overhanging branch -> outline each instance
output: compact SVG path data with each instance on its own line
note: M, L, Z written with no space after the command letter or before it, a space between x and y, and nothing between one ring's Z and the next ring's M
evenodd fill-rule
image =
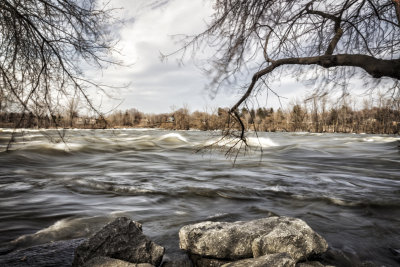
M336 55L327 55L311 57L287 58L274 61L270 61L271 65L257 72L253 75L252 80L247 90L236 104L230 109L229 113L239 122L241 129L240 139L246 142L245 133L245 127L237 111L239 107L251 94L256 84L260 78L275 70L277 68L284 65L318 65L326 68L342 66L350 66L362 68L374 78L389 77L400 80L400 59L390 60L379 59L371 56L358 54L340 54Z
M379 59L371 56L358 54L339 54L337 55L327 55L311 57L287 58L274 61L271 61L271 65L255 73L247 90L241 98L231 109L232 113L250 96L258 80L263 76L271 72L282 65L318 65L326 68L342 66L349 66L362 68L374 78L388 77L400 80L400 59L387 60L383 59Z

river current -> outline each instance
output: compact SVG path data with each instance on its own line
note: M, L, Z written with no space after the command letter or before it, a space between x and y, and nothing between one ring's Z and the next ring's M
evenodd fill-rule
M12 246L16 249L49 242L88 236L116 217L126 216L143 223L144 233L157 243L166 247L167 253L179 253L178 232L183 225L206 220L223 221L247 220L275 215L293 216L304 220L327 240L338 261L345 258L356 264L365 261L372 261L380 265L399 266L399 261L395 253L400 251L400 136L376 135L288 133L261 133L249 139L250 150L239 154L234 165L233 158L226 157L226 152L233 143L228 140L219 141L212 150L207 149L197 150L218 141L219 132L181 131L168 131L147 129L95 130L70 130L60 133L54 130L19 130L9 151L5 151L13 130L1 129L0 134L0 246Z

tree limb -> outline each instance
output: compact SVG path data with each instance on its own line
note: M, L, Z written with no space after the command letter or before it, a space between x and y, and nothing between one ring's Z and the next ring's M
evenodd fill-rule
M332 55L339 41L343 34L343 30L339 27L336 31L335 35L334 36L329 44L327 49L325 53L325 55Z
M232 113L250 96L259 78L271 72L278 67L284 65L318 65L326 68L342 66L349 66L362 68L374 78L388 77L396 79L400 79L400 59L387 60L383 59L379 59L371 56L359 54L340 54L336 55L327 55L311 57L290 58L286 58L274 61L267 67L255 73L247 90L240 100L230 109Z

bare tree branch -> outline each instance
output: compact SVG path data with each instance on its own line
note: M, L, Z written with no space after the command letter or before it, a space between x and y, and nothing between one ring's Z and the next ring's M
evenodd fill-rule
M85 100L88 107L96 112L101 117L103 116L95 107L88 95L86 90L90 87L105 90L104 86L88 79L83 74L83 69L91 67L103 68L110 64L120 64L110 56L114 49L113 37L109 28L115 21L112 16L112 10L100 5L97 0L22 0L18 1L8 0L1 0L0 5L0 84L2 90L1 100L9 111L26 112L43 112L51 117L60 111L60 106L67 105L69 97L74 94L76 89Z
M379 78L387 77L396 81L400 80L400 26L399 22L400 0L350 0L328 1L302 0L298 1L282 0L270 0L266 1L250 0L246 1L236 0L213 0L214 13L213 18L206 31L188 40L184 45L181 52L193 47L208 46L216 50L209 62L209 73L212 77L210 86L216 88L227 86L231 88L238 78L248 73L252 76L251 81L246 85L247 89L230 110L231 116L242 129L239 139L244 139L244 128L240 118L235 112L254 94L255 88L262 90L270 90L269 81L280 78L279 74L273 75L278 67L298 65L296 75L301 74L302 66L309 65L318 66L314 75L325 77L313 80L326 81L318 84L321 95L335 88L347 89L348 79L355 75L363 75L364 80L370 79L371 88ZM263 83L257 82L263 77ZM329 72L321 71L329 68ZM264 81L265 76L268 80Z

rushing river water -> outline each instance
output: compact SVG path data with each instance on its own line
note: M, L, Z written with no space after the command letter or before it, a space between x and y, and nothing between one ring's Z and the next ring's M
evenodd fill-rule
M205 220L235 221L266 217L274 214L298 217L304 220L314 229L327 239L330 246L336 253L331 257L347 258L355 264L369 260L385 266L398 266L395 253L400 251L400 167L399 136L335 134L281 133L259 133L259 138L250 138L250 144L254 148L245 157L239 155L235 165L224 155L231 143L224 141L217 145L221 148L211 151L195 152L200 148L217 140L218 133L191 131L167 131L143 129L111 130L72 130L65 133L65 143L61 142L57 132L53 130L25 130L18 133L9 152L4 151L13 131L4 129L0 133L0 246L12 245L18 248L59 240L70 239L89 235L117 216L126 216L143 223L144 232L156 242L166 247L168 253L179 253L177 231L184 225ZM262 151L253 151L256 147L262 147Z

